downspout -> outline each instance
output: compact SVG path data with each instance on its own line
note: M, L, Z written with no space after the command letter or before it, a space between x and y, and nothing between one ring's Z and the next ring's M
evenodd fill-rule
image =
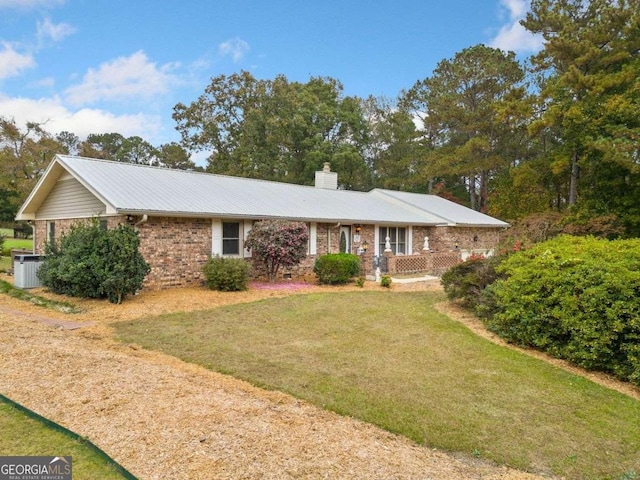
M137 221L134 226L137 227L142 224L147 222L148 220L148 216L147 214L143 214L141 220Z

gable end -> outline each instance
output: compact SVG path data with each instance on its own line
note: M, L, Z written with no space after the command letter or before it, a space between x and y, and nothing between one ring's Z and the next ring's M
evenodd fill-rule
M106 206L76 179L70 175L62 175L36 213L36 219L83 218L106 214Z

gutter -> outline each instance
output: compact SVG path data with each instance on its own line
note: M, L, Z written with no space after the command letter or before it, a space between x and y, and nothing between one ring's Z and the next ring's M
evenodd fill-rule
M134 226L137 227L142 224L147 222L148 220L148 216L147 214L143 214L141 220L137 221Z

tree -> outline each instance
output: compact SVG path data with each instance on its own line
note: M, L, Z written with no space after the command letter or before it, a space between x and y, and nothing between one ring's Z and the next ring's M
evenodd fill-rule
M28 122L23 129L17 125L14 120L10 120L0 117L0 192L0 210L3 221L11 221L15 218L18 208L32 189L54 155L58 153L64 153L64 147L57 141L44 129L41 123Z
M94 133L88 135L86 140L81 143L79 149L79 155L84 157L100 159L114 160L125 139L123 135L113 132L115 133L93 134Z
M133 136L124 139L122 142L113 159L117 161L141 165L158 166L159 164L158 153L157 149L148 142L138 136Z
M375 186L406 191L427 191L429 181L425 180L422 161L424 154L423 132L418 131L414 119L414 112L399 107L398 103L388 99L369 97L364 103L364 109L369 131L367 146L365 153Z
M254 224L247 237L245 247L251 250L253 257L264 265L270 282L274 282L278 271L280 267L290 268L298 264L306 256L307 244L309 238L307 228L304 223L281 220L264 220Z
M348 188L359 188L370 179L361 151L366 139L366 125L362 117L361 101L352 97L343 97L341 84L332 78L312 77L307 83L289 82L282 74L271 80L257 80L248 72L230 75L221 75L213 78L205 93L188 106L181 104L175 105L173 117L182 138L182 145L189 150L210 151L207 170L217 173L303 184L311 184L315 171L320 169L324 162L338 163L347 174L340 177L341 186Z
M78 150L80 146L80 140L78 136L71 132L66 131L62 131L56 135L56 139L64 148L66 154L74 155L78 153Z
M172 169L191 170L202 170L202 167L197 167L195 163L190 159L188 154L184 148L175 142L161 145L157 152L158 158L161 166Z
M158 166L160 163L158 150L145 140L138 136L124 137L121 133L115 133L93 134L89 134L86 140L79 145L79 155L87 157L143 165Z
M540 94L546 106L544 113L530 126L533 133L553 129L558 133L560 141L551 153L553 157L552 168L557 172L564 172L569 180L565 204L597 213L615 213L626 219L630 229L640 235L640 220L636 206L631 217L626 215L625 207L637 205L636 193L639 187L640 151L638 140L640 136L640 88L640 0L533 0L531 6L531 11L522 23L531 32L541 34L544 39L544 48L532 60L533 65L545 78Z
M512 142L513 136L521 138L528 118L524 80L524 70L516 60L515 54L480 45L461 50L451 59L441 61L430 78L418 82L402 97L402 103L422 113L423 129L433 148L426 159L428 163L425 167L432 177L455 176L464 179L468 193L469 205L476 210L486 210L490 187L490 181L497 171L506 167L518 157L517 145Z

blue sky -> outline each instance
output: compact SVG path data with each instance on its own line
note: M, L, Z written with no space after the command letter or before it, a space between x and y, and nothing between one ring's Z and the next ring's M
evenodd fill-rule
M90 133L118 132L126 136L138 135L156 145L179 140L171 115L175 103L189 103L201 95L213 76L247 70L257 77L267 79L283 73L290 81L307 82L310 76L330 76L341 81L346 95L395 97L404 89L429 76L440 60L453 57L458 50L481 43L516 52L522 59L541 47L540 39L529 35L518 23L528 9L527 0L379 0L375 1L325 0L321 2L236 0L232 2L196 0L165 1L157 0L0 0L0 116L13 119L21 126L27 121L46 122L46 129L54 134L67 129L83 138Z

